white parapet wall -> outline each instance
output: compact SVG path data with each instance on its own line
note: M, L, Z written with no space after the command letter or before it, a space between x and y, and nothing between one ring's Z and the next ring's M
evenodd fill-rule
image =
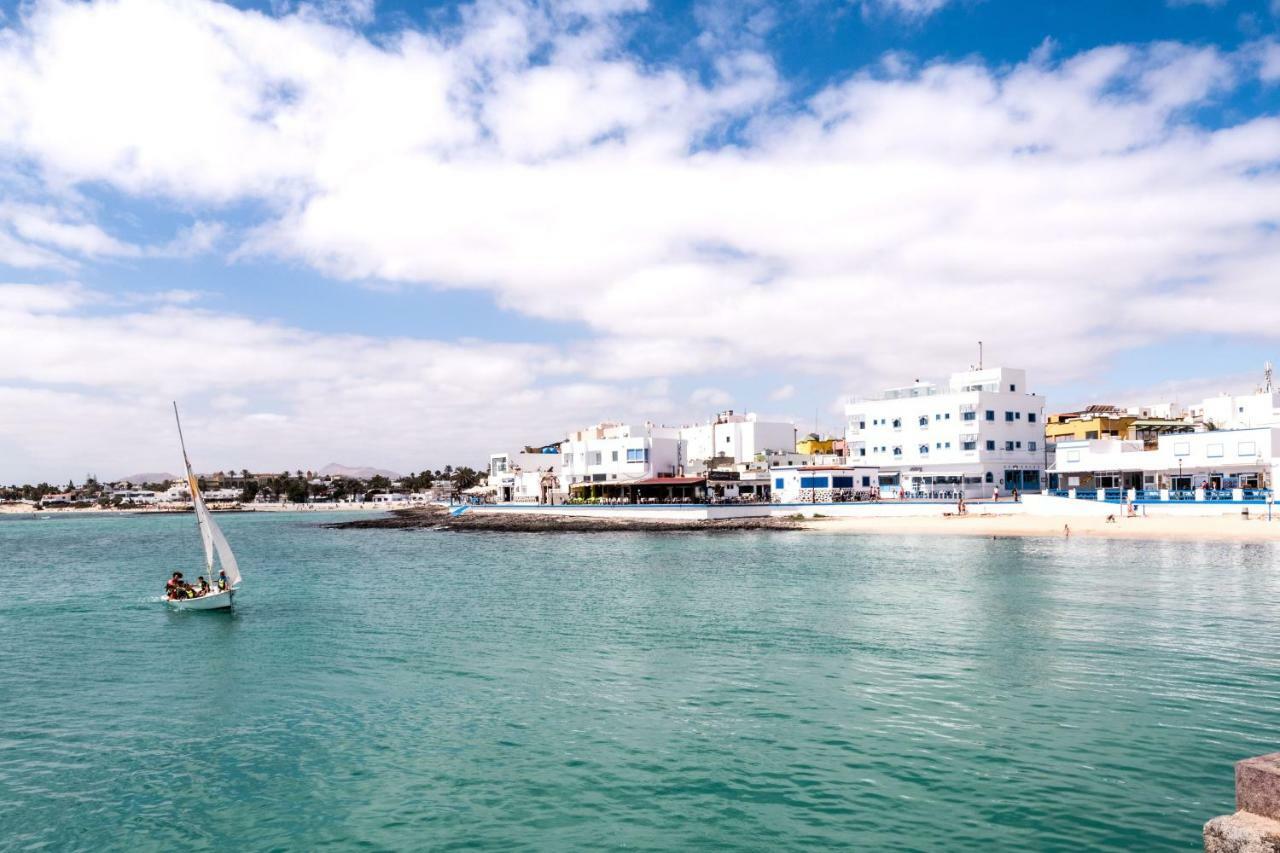
M507 504L471 506L468 511L479 513L512 513L638 520L694 520L802 516L873 518L892 517L939 517L957 512L956 502L908 501L887 500L879 502L756 504L643 504L596 505L588 504L551 505ZM1126 505L1029 493L1020 501L971 501L966 504L969 515L1029 515L1053 517L1085 517L1100 518L1126 513ZM1137 504L1137 514L1191 517L1239 516L1247 508L1250 515L1266 515L1267 506L1208 501Z
M762 504L725 504L581 505L475 505L469 511L480 513L531 513L578 517L659 520L695 520L799 516L860 517L937 517L957 512L957 504L952 502L884 501L880 502ZM969 514L1020 514L1026 512L1026 505L1010 501L995 502L969 502Z

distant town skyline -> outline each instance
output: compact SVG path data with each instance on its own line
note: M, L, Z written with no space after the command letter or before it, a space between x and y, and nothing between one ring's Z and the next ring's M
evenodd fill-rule
M1265 360L1280 360L1280 228L1280 4L1269 0L1149 0L1032 5L1014 0L847 0L839 2L564 0L405 4L342 0L312 3L3 2L0 17L0 483L176 468L170 401L180 401L196 468L305 467L336 460L402 471L483 462L489 452L607 419L691 422L730 408L838 434L846 397L966 369L984 340L987 364L1023 368L1051 411L1097 402L1184 401L1257 386Z

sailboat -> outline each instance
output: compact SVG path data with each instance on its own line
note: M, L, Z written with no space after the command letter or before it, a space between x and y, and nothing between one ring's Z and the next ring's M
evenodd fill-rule
M205 577L213 588L211 593L196 598L182 599L165 599L168 605L178 610L214 610L230 608L237 590L242 580L236 559L224 535L214 520L204 502L186 450L177 407L175 401L174 410L189 488L205 556ZM228 586L225 590L217 590L214 572L215 554L221 571L226 575Z

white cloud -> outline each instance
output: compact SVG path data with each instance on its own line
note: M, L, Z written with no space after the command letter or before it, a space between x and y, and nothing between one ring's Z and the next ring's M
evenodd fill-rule
M76 476L109 463L119 469L152 470L172 462L169 400L179 400L197 463L202 468L306 468L321 465L337 452L405 471L431 465L481 463L490 449L523 445L534 435L552 441L573 426L598 420L602 411L629 418L668 415L675 410L662 385L587 382L562 375L553 350L538 346L320 334L234 315L165 304L129 311L110 311L101 298L75 285L56 286L0 284L0 447L7 448L0 480Z
M1063 57L1046 48L1010 67L896 57L829 84L799 104L759 43L712 34L707 74L631 55L624 20L644 7L628 0L539 4L486 0L464 7L457 27L383 32L375 41L315 10L277 17L201 0L42 1L0 37L0 151L34 169L50 199L13 206L0 219L0 262L23 267L66 266L91 257L146 257L230 249L245 230L218 224L230 206L265 211L233 253L302 263L338 278L485 291L506 309L586 327L592 339L562 348L467 347L458 378L419 371L460 358L455 345L359 340L354 360L336 354L345 344L232 316L216 317L247 342L221 366L188 365L201 384L255 401L254 388L294 387L356 398L382 388L389 398L427 388L442 399L482 399L469 418L549 405L549 393L589 421L611 413L609 389L679 376L714 371L804 371L876 385L954 369L981 337L1001 362L1029 367L1037 383L1085 376L1122 350L1250 317L1251 330L1274 339L1280 320L1272 271L1280 266L1280 120L1266 115L1210 129L1190 117L1254 80L1277 78L1275 44L1261 41L1233 53L1182 44L1118 45ZM22 381L132 388L129 370L162 388L173 385L154 365L94 363L79 377L58 336L165 336L194 315L171 307L100 322L36 316L49 338L30 341L42 358L24 361ZM91 206L64 200L88 182L185 212L198 224L168 244L140 246L112 235ZM898 0L897 11L919 17L941 8L941 0Z
M733 398L731 394L721 389L713 388L697 388L690 395L690 402L696 406L704 408L722 408L733 403Z
M768 396L771 401L784 401L792 398L795 393L795 388L792 384L787 384L774 389Z
M896 14L910 18L922 18L934 14L949 4L954 0L853 0L860 3L866 13Z

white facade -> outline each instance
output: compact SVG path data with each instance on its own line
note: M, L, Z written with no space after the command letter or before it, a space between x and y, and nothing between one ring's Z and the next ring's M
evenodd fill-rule
M881 396L846 405L848 464L864 463L880 468L882 489L887 495L902 489L917 495L948 497L962 493L971 497L987 497L995 490L1040 491L1045 464L1044 429L1044 398L1029 392L1024 369L995 368L954 373L946 386L922 382L885 391Z
M490 456L488 484L493 490L494 500L499 503L548 503L556 499L560 491L559 482L562 454L556 453L519 453L496 453Z
M878 471L875 467L842 465L828 466L806 466L777 467L768 472L772 482L771 499L772 503L826 503L859 499L870 499L878 487Z
M1198 406L1192 407L1192 413L1197 420L1222 430L1274 426L1280 426L1280 391L1258 391L1247 395L1222 395L1206 399Z
M740 415L730 411L719 414L712 422L679 428L679 435L686 443L685 457L691 469L704 470L709 460L727 458L736 463L751 461L759 454L769 451L795 451L797 431L793 423L759 421L754 414Z
M679 429L646 423L634 425L606 423L571 433L561 447L560 488L568 493L576 483L626 483L657 477L683 476L686 462L684 441L679 437Z
M1280 427L1170 434L1160 436L1155 447L1146 447L1142 441L1110 439L1058 442L1055 470L1059 489L1088 488L1130 488L1148 490L1171 489L1175 491L1214 490L1273 487L1280 475Z

